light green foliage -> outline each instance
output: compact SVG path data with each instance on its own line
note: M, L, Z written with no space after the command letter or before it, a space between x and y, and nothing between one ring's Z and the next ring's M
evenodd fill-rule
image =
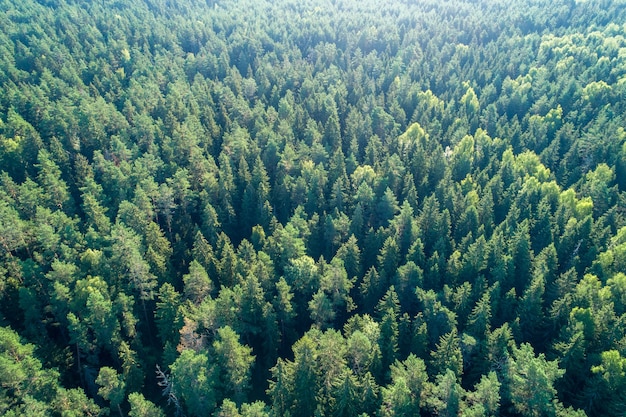
M115 409L119 412L120 416L123 416L121 405L125 398L125 382L122 376L117 373L114 369L108 367L104 367L100 369L98 376L95 381L100 387L98 391L99 395L110 403L112 409Z
M183 276L183 281L185 285L185 294L186 298L195 303L199 303L211 292L213 285L206 271L198 261L194 260L190 263L189 269L189 273Z
M129 417L164 417L165 413L158 407L151 402L145 399L145 397L140 393L135 392L128 395L128 401L130 405Z
M626 9L623 1L520 0L516 1L235 0L103 1L2 0L0 8L0 323L19 332L2 334L6 348L0 415L94 415L101 412L93 400L109 405L114 415L323 416L463 415L624 416L623 357L626 344L626 128ZM172 374L158 373L163 399L155 388L153 371L156 364Z
M43 368L41 362L34 354L34 346L30 344L24 344L16 332L7 327L0 327L0 410L3 415L12 416L24 415L43 416L58 414L65 416L95 416L100 415L101 410L93 402L87 398L82 390L78 389L67 390L59 385L59 375L57 371Z
M600 374L608 386L611 391L618 391L626 382L625 368L626 366L626 359L622 358L619 352L612 349L611 351L603 352L601 356L602 360L602 364L592 368L592 372Z
M44 150L40 150L38 157L38 162L37 166L39 170L38 181L43 189L47 199L47 207L53 210L58 209L63 209L63 205L69 203L70 196L67 185L61 178L61 171L55 162L50 159L50 154Z
M396 362L390 366L391 374L391 384L381 390L382 398L381 416L403 416L418 415L421 404L422 397L427 397L423 391L425 387L428 377L424 361L411 354L404 362Z
M500 395L501 384L497 377L496 373L492 371L488 374L482 376L480 381L475 385L474 390L467 392L466 401L467 407L464 413L469 416L491 416L498 415L500 410L501 394Z
M599 406L610 413L618 413L625 409L626 405L626 397L623 392L626 386L626 358L622 357L619 351L613 350L602 352L601 357L601 364L591 368L592 372L602 378L598 381L604 389L600 392L605 403Z
M88 398L83 390L78 388L74 389L64 389L62 388L57 391L56 397L53 403L54 407L61 416L66 417L70 417L97 416L104 415L106 410L101 409L93 400Z
M226 326L217 330L217 337L213 345L216 362L220 370L219 374L224 391L227 395L232 395L235 400L240 403L244 399L249 386L251 368L254 362L254 357L252 354L252 349L247 346L240 344L239 337L230 327Z
M216 395L215 391L216 379L216 374L215 365L210 364L208 357L205 353L198 353L188 349L182 351L180 355L170 367L171 371L170 378L174 385L171 388L177 397L184 402L185 407L189 415L194 416L204 416L214 408Z
M564 370L559 369L557 361L547 361L542 353L536 356L531 345L525 343L518 348L514 348L512 357L509 366L508 381L512 403L516 411L529 416L536 416L555 415L555 401L556 390L553 383L564 374Z
M18 334L9 328L1 327L0 332L0 374L2 403L3 413L21 404L22 400L26 400L25 407L29 407L38 402L45 402L51 399L55 389L58 376L56 372L42 369L41 362L33 356L34 346L30 344L23 345Z
M461 350L461 342L455 328L450 333L443 335L440 339L435 351L431 352L434 374L438 375L442 375L448 371L451 371L454 376L460 377L463 372L463 358Z
M216 417L269 417L269 413L264 403L258 401L250 404L246 403L242 404L239 410L235 403L229 400L225 400L219 410L213 415Z
M463 408L462 398L465 393L463 389L458 382L458 379L451 369L447 369L444 374L437 374L435 383L430 385L430 391L426 401L428 407L438 415L450 417L457 416Z

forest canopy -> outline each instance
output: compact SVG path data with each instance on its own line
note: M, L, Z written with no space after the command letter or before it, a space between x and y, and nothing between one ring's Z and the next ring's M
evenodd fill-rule
M8 416L214 416L219 417L346 416L623 416L626 410L626 6L624 0L430 0L381 2L373 0L98 0L3 0L0 4L0 414Z

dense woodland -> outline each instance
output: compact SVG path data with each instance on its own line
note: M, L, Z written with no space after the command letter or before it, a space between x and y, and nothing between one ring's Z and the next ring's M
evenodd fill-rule
M6 416L217 416L222 417L343 416L623 416L626 412L626 6L625 0L418 0L414 1L338 0L0 0L0 414Z

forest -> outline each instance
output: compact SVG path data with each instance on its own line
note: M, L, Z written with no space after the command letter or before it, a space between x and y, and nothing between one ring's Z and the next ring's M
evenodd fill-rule
M0 416L368 417L433 416L605 417L626 415L626 0L189 0L0 0Z

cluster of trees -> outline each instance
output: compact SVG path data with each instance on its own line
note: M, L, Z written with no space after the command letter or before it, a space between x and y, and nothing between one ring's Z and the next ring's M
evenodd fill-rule
M0 5L0 411L4 415L251 416L412 416L416 415L615 416L626 413L626 130L626 31L623 1L438 1L381 3L377 1L153 0L4 0Z

